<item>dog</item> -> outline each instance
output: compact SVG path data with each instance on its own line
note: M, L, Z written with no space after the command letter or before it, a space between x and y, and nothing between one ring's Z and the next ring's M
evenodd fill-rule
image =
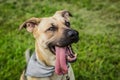
M34 52L28 61L26 69L23 72L21 76L20 80L75 80L74 73L70 64L72 62L76 61L77 55L75 54L74 53L72 49L71 44L74 43L78 42L79 38L79 32L71 28L70 21L70 17L72 17L71 13L70 12L65 10L60 10L62 11L56 11L56 13L51 17L40 18L36 18L34 17L29 19L24 22L23 23L19 28L20 30L23 28L25 28L28 32L32 33L35 39L35 54Z

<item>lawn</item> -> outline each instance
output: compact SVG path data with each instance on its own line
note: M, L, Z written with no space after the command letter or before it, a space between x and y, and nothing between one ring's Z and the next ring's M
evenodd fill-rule
M25 62L24 51L28 48L32 48L30 49L34 50L34 40L33 36L24 29L20 31L18 30L19 26L20 25L26 20L32 17L46 17L51 16L58 10L62 10L64 9L69 11L74 15L71 19L71 27L79 31L79 34L80 40L77 44L73 44L73 48L76 54L77 53L78 54L78 58L76 62L72 64L74 71L76 79L77 80L120 80L120 1L118 0L0 0L0 80L19 80L20 75L26 64Z

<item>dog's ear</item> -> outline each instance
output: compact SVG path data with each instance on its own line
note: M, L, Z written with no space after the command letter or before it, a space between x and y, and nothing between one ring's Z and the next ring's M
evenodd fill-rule
M40 22L40 18L31 18L27 20L21 25L20 24L19 30L23 29L21 28L27 28L25 29L29 32L33 32L34 27L37 26Z
M72 17L72 15L69 11L65 10L61 10L63 11L57 11L54 16L60 16L64 17L64 18L69 20L69 17Z
M68 11L64 10L64 12L63 10L61 14L62 16L63 17L67 18L68 17L72 17L72 14Z

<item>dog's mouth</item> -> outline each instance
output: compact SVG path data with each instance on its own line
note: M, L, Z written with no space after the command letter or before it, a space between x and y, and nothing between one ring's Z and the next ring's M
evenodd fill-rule
M76 61L77 55L75 54L74 53L72 49L71 45L67 45L69 46L62 47L54 46L50 47L50 49L52 52L53 53L56 55L55 70L55 72L59 75L68 73L68 67L67 63L69 62L73 62Z

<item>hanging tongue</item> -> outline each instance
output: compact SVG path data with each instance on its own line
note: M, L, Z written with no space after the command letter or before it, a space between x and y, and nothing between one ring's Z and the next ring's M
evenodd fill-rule
M73 54L75 53L73 52L71 47L69 46L65 47L55 47L56 59L55 68L55 72L59 75L63 74L67 74L68 73L68 69L67 62L72 62L76 61L77 55Z
M66 57L67 47L55 47L56 53L56 60L55 67L55 71L58 75L65 74L68 72L68 68L66 63L67 61L66 62Z

